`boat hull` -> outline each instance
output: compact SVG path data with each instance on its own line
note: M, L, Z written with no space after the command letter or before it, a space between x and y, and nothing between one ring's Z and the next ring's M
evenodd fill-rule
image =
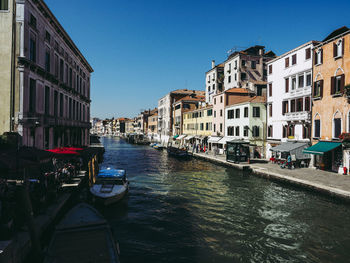
M107 196L102 195L99 193L95 191L93 191L93 187L91 188L90 189L90 193L91 193L93 197L93 201L98 204L100 204L106 206L116 203L123 199L127 194L129 190L129 186L127 184L125 191L122 192L118 194Z

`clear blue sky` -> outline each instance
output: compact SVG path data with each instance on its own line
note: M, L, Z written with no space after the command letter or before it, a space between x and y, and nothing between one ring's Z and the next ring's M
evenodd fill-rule
M344 25L349 26L350 1L267 1L253 0L249 1L165 0L106 0L102 1L90 0L45 0L53 12L95 70L92 76L92 103L91 116L103 118L108 117L133 117L142 109L155 108L158 99L172 90L183 88L205 90L205 72L210 69L212 59L222 63L226 58L226 52L233 47L246 47L257 44L264 45L279 55L310 40L321 40L333 30Z

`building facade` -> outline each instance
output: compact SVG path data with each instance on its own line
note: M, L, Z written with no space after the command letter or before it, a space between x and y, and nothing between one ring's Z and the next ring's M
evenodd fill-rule
M205 99L206 103L211 104L213 103L213 97L214 95L223 91L224 68L224 64L215 65L215 60L213 60L212 63L212 68L207 72L206 73L206 82Z
M322 169L337 172L343 172L341 168L344 166L349 168L349 162L350 156L348 146L341 139L343 135L350 132L350 108L349 104L350 64L350 29L343 27L333 32L314 48L313 73L313 90L312 99L313 103L312 112L312 145L327 145L331 147L327 148L323 148L323 153L311 151L312 157L311 165L317 166Z
M212 105L208 105L203 107L199 107L198 109L187 111L183 113L183 132L185 135L189 135L194 137L195 138L197 136L201 138L207 137L211 135L212 133L213 112Z
M251 157L261 158L265 158L266 142L266 107L265 103L266 99L264 96L236 96L227 104L229 104L225 109L225 121L226 125L225 136L223 139L224 143L231 140L243 140L250 143L253 147L251 150Z
M272 153L269 149L288 140L302 142L309 142L311 134L311 109L312 79L312 74L313 48L320 42L310 41L266 63L269 70L267 88L267 136L268 140L267 151L267 158L270 158Z
M36 1L29 0L25 1L5 0L0 11L0 31L1 35L0 46L0 134L4 132L18 132L22 138L23 145L45 149L68 145L79 145L83 146L89 144L90 114L90 74L94 71L59 22L42 0Z

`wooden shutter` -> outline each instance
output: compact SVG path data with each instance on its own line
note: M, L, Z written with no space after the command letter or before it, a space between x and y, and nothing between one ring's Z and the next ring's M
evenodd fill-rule
M343 38L342 41L342 56L344 56L344 50L345 42L345 38Z
M269 95L271 98L272 94L272 83L270 83L269 86Z
M323 82L325 81L321 80L320 81L320 97L323 97Z
M331 85L331 94L330 92L331 95L335 94L335 77L331 77L330 81L331 83L330 87Z
M333 43L333 57L337 57L337 47L336 43Z
M289 78L286 78L285 81L285 92L288 93L289 91Z
M316 51L313 52L314 60L314 65L317 65L317 55Z
M344 92L345 80L345 75L343 74L342 73L341 77L340 92L343 93Z
M322 65L323 61L323 49L321 49L321 60L320 62Z

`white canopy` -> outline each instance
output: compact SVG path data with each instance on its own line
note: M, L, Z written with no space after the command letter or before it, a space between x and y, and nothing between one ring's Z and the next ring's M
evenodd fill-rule
M185 135L181 135L177 137L176 140L180 140L184 138L185 137L187 136Z
M220 144L224 144L225 146L226 142L234 140L234 138L230 137L223 137L222 139L217 142Z
M185 140L189 140L195 137L191 135L190 135L186 137Z
M221 138L222 140L222 137L216 136L210 136L208 140L208 143L217 143Z

